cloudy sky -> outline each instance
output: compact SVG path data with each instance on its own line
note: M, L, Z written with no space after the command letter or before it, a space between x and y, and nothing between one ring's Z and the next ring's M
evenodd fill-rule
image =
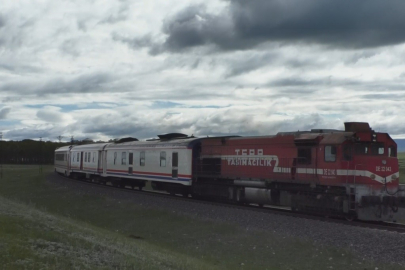
M125 137L150 138L162 133L175 132L198 135L217 135L228 134L251 135L274 134L279 131L307 130L313 128L331 128L342 129L345 121L368 121L375 130L389 133L395 138L405 138L405 30L405 0L379 0L358 1L348 0L170 0L73 0L67 1L39 0L35 1L5 0L0 3L0 131L5 139L19 140L27 138L53 140L58 136L81 138L104 139Z

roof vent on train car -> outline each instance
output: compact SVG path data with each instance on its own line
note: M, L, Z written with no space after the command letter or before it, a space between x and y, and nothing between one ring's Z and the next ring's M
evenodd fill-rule
M363 122L346 122L344 123L345 127L345 131L348 132L369 132L374 131L370 128L369 123Z
M129 137L125 137L127 138L122 138L115 142L116 143L122 143L126 142L139 141L137 138Z
M170 140L175 139L188 138L188 135L180 133L169 133L165 134L157 135L158 136L160 140Z
M342 130L332 129L311 129L311 133L330 133L339 132L343 132Z

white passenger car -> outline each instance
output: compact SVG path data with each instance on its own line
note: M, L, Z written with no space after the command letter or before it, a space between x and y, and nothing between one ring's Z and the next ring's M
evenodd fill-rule
M102 183L110 182L114 185L138 187L141 189L145 184L146 181L151 181L154 188L168 191L186 194L189 188L192 184L193 172L193 159L199 155L200 147L200 139L180 134L168 134L166 135L160 135L161 139L157 140L143 141L138 140L126 142L93 144L61 147L55 151L55 171L72 177L81 179L90 178ZM179 135L183 135L182 138L178 138Z
M109 144L107 143L101 143L99 144L92 144L73 146L70 151L70 164L69 168L70 170L70 174L83 176L87 175L101 175L103 171L103 161L102 157L104 148Z
M110 176L130 179L133 178L141 180L159 181L169 183L176 183L190 186L192 181L193 146L200 140L192 137L186 139L182 139L163 141L159 140L153 141L138 141L114 144L110 144L105 147L106 159L106 165L102 176Z
M69 160L70 150L71 146L63 146L65 147L61 147L55 150L55 158L54 156L55 161L54 164L55 168L55 172L66 175L69 175L70 170L69 167Z

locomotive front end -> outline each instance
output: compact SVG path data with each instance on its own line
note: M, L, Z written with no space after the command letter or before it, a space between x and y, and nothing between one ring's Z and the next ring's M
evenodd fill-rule
M348 169L347 174L352 176L346 187L349 198L349 207L351 211L355 212L357 217L362 220L371 220L392 221L396 220L399 204L398 194L399 186L399 169L397 155L397 146L394 140L386 133L376 133L365 123L346 123L346 131L350 131L354 132L351 142L346 144L346 148L351 150L350 157L350 165L352 173Z

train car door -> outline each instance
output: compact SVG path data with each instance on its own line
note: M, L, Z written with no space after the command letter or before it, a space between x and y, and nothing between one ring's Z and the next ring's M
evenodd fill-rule
M98 160L97 164L98 162L97 169L97 173L103 172L102 171L102 157L103 159L102 151L98 151Z
M132 174L133 172L133 152L131 151L129 152L128 165L128 174Z
M68 151L67 154L67 169L70 170L71 168L71 158L70 151Z
M177 152L173 152L172 155L172 178L178 178L178 154Z
M83 170L83 152L81 152L80 157L80 170Z
M104 176L107 172L107 151L102 151L102 153L103 157L101 159L103 163L102 167L103 173Z

